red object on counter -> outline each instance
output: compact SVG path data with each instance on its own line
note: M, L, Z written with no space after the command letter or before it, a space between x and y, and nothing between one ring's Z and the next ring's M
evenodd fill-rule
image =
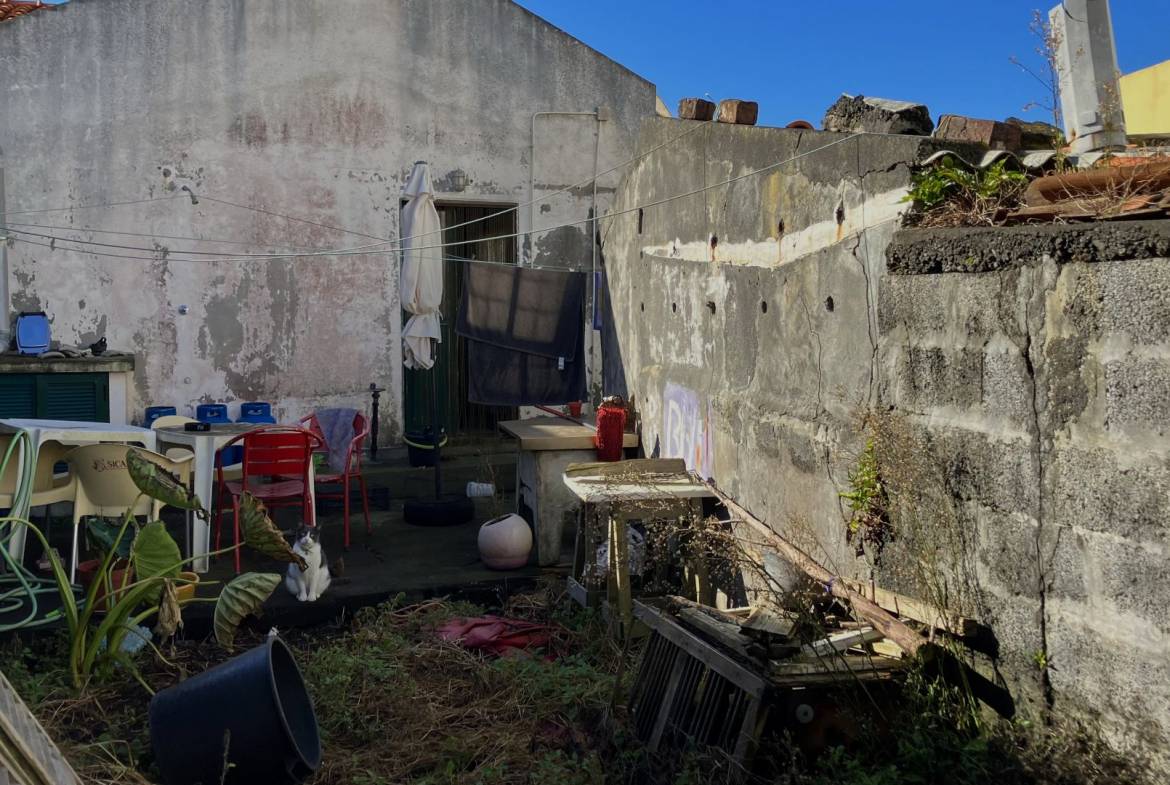
M619 402L603 402L597 411L595 441L598 459L601 461L612 462L621 460L623 453L623 445L627 414L625 407Z

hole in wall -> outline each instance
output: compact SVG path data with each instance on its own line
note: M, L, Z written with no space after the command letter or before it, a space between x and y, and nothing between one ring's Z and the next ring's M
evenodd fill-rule
M761 301L760 308L761 306L761 311L766 314L768 310L768 304L766 300L765 301Z
M833 312L835 308L834 298L830 296L826 298L824 305L827 312Z
M643 312L645 311L644 301L643 303L640 303L640 311Z
M712 315L716 313L716 304L712 301L706 301L706 307Z
M717 247L719 240L717 235L712 235L710 239L710 246L713 250Z
M672 313L678 312L677 311L677 304L672 302L671 307Z
M835 212L835 219L838 226L843 225L845 218L845 210L843 202L839 202L836 207Z
M643 233L644 217L644 208L638 208L637 213L637 234L641 235Z
M782 237L785 232L785 224L783 220L784 219L780 219L777 224L777 233L778 237Z

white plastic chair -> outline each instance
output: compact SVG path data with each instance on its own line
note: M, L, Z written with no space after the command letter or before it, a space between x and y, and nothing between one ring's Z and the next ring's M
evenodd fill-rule
M75 495L75 476L71 473L65 476L55 476L54 471L55 465L65 460L66 455L72 448L55 441L46 441L38 450L30 508L46 507L46 523L49 505L73 500ZM18 468L17 452L15 450L0 479L0 509L11 509L15 497ZM8 434L0 435L0 461L7 452L14 437ZM23 561L25 538L22 533L15 546L20 552L13 555Z
M128 449L136 449L144 457L177 476L181 483L189 486L193 454L182 460L174 460L164 455L140 448L134 448L121 444L95 444L78 447L68 454L67 460L76 479L74 502L72 550L70 568L70 582L74 580L79 555L78 538L80 523L86 516L121 517L130 509L132 515L157 518L164 504L160 501L141 495L127 468L125 458Z

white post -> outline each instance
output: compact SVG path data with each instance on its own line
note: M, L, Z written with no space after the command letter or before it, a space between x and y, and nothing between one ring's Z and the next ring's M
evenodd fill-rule
M1072 153L1080 153L1124 147L1127 142L1120 90L1117 59L1108 0L1064 0L1048 13L1057 48L1056 54L1063 121Z

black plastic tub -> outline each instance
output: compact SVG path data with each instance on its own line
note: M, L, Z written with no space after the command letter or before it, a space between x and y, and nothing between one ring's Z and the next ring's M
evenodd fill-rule
M314 709L301 674L289 648L275 636L258 647L153 696L149 711L151 740L155 758L166 785L217 785L221 783L299 784L311 776L321 764L321 746ZM231 764L224 775L225 762Z
M406 432L404 440L407 446L409 463L413 467L431 467L436 465L439 453L435 448L432 432L415 432ZM440 437L439 449L447 444L447 436L444 432Z

